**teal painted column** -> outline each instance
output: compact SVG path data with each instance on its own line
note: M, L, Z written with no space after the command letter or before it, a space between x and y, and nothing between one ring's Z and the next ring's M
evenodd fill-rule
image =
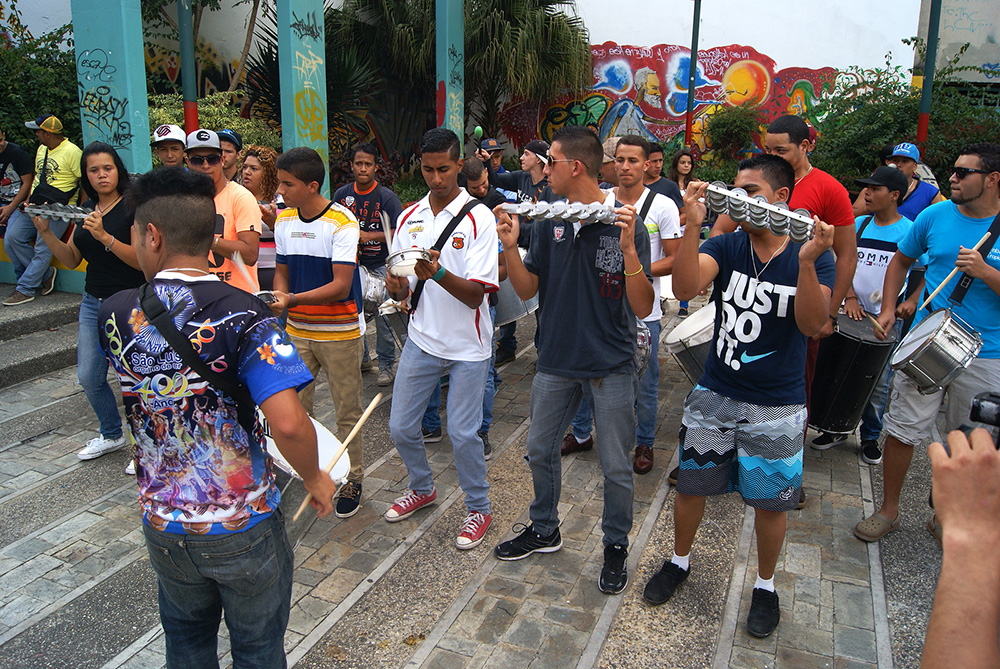
M447 128L455 132L464 143L465 127L464 104L464 15L463 0L435 0L436 38L437 114L438 126Z
M316 149L329 169L329 153L327 111L327 91L325 71L325 46L323 0L277 0L278 46L281 100L282 139L283 149L305 146ZM324 195L329 196L329 174L323 186Z
M128 170L138 173L149 171L152 166L149 144L150 132L149 126L140 0L123 0L107 3L90 0L71 0L71 7L77 71L80 111L85 145L95 141L105 142L115 147Z

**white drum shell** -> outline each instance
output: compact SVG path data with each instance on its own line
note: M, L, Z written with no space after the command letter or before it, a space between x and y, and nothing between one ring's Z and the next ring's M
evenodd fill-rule
M415 276L415 265L418 260L422 259L430 262L431 259L430 254L427 250L419 247L413 247L402 249L392 253L388 257L386 263L388 270L396 276Z
M712 301L698 310L669 332L661 336L661 343L673 356L692 384L696 384L702 375L712 342L716 308Z

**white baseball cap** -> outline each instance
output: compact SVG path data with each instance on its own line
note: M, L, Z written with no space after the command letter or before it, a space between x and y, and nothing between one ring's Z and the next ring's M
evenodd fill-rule
M177 125L169 124L165 124L157 127L152 134L151 146L167 141L179 141L183 146L186 142L186 136L182 129Z
M194 149L203 148L207 148L221 150L221 146L219 138L216 132L204 129L199 129L187 135L186 147L186 151L190 151Z

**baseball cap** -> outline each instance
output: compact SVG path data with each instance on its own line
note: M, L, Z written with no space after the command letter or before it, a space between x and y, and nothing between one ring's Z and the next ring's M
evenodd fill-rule
M194 149L203 148L209 148L221 151L221 147L217 133L213 131L204 129L199 129L187 135L186 147L186 151L190 151Z
M186 136L184 132L178 125L168 124L164 124L157 127L152 134L151 147L161 142L172 141L176 141L181 143L182 145L186 144Z
M904 196L908 188L908 184L907 177L897 168L893 166L879 166L869 179L856 179L855 182L864 185L878 185L887 187L891 191L898 191L900 200Z
M920 153L918 148L913 143L904 142L896 145L893 149L891 156L898 156L910 158L916 162L920 162Z
M238 132L228 129L218 130L217 133L218 139L228 141L235 145L237 151L242 150L242 140L241 136Z
M24 125L27 128L35 130L43 130L54 133L61 133L63 129L63 125L59 119L53 115L43 115L32 121L26 121Z
M615 160L615 153L621 137L608 137L603 143L603 150L604 154L603 163L614 162Z
M481 143L481 149L490 152L500 150L503 148L501 144L497 139L493 138L484 139Z
M543 140L536 139L530 141L525 145L524 149L535 154L543 163L547 161L549 145Z

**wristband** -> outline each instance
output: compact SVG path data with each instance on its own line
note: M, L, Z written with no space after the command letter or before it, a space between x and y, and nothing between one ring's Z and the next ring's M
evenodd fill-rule
M107 252L111 252L112 246L114 245L115 239L112 235L111 241L108 245L104 247L105 251Z
M445 277L446 271L443 266L439 266L439 269L431 277L433 281L439 282Z
M628 273L627 271L624 272L624 276L628 277L635 276L641 273L642 273L643 269L641 265L639 269L632 273Z

